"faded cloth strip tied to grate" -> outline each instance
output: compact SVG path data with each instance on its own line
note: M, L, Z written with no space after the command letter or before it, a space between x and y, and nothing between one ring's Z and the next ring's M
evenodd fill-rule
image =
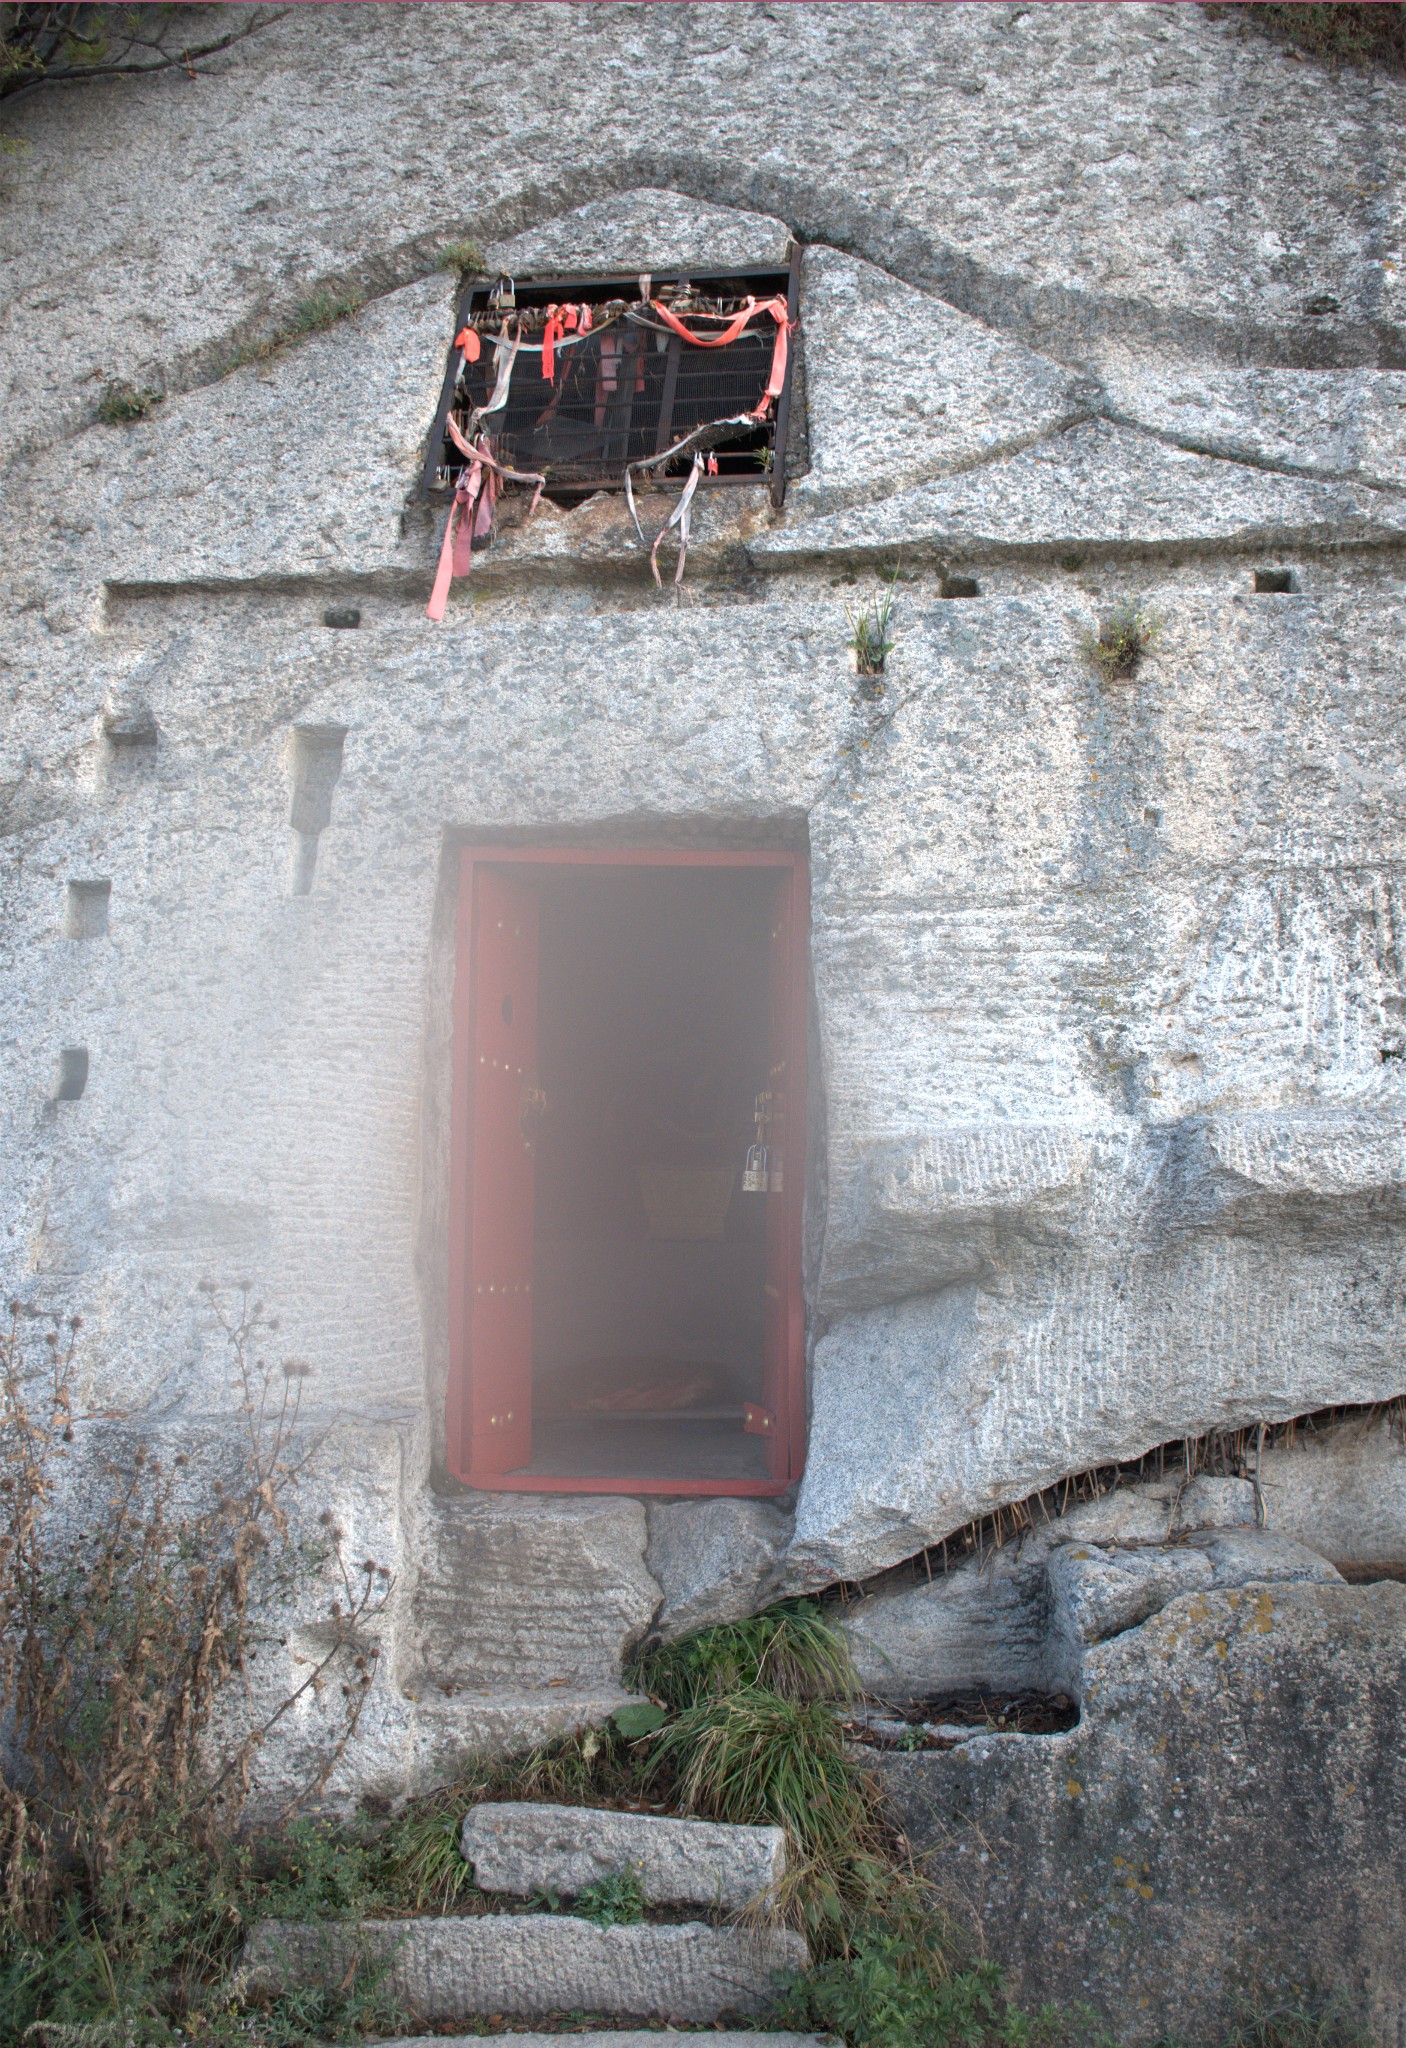
M590 489L611 472L621 478L636 531L646 546L635 501L634 482L692 458L682 494L649 550L652 574L661 585L657 551L666 534L676 529L680 548L674 583L683 580L695 494L704 474L718 475L717 448L745 444L767 425L785 383L792 325L783 296L721 304L692 295L665 304L642 278L639 302L569 303L507 311L493 305L473 315L454 339L461 363L445 434L464 462L457 474L427 615L442 620L451 580L470 572L473 554L490 544L500 492L508 482L533 486L529 517L547 488ZM705 351L728 350L723 371L710 376ZM655 446L659 429L676 421L683 427L664 449ZM690 365L664 362L671 345ZM491 387L484 343L492 342Z

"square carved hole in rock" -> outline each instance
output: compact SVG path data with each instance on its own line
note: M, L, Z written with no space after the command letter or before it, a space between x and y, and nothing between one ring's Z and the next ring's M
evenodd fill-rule
M1255 594L1289 594L1295 590L1295 582L1292 570L1280 567L1257 569L1254 573L1253 584Z
M477 445L484 437L497 460L512 470L545 476L547 495L568 505L595 491L623 488L625 468L686 443L677 463L646 472L644 477L682 481L699 446L710 460L699 487L725 484L781 487L776 451L785 447L794 346L777 341L796 314L796 280L792 270L742 269L721 273L483 281L471 285L462 298L425 472L425 496L442 496L452 489L467 464L449 424Z

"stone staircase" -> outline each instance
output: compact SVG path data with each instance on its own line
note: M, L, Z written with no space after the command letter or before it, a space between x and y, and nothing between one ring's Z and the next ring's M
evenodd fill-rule
M349 1980L359 1959L386 1966L389 1986L407 2017L426 2027L485 2017L517 2018L571 2011L709 2026L726 2016L763 2019L775 2002L779 1978L804 1968L809 1957L801 1935L770 1923L767 1912L785 1872L785 1843L779 1831L541 1804L476 1806L465 1819L461 1844L483 1889L518 1898L561 1892L574 1896L605 1877L633 1875L650 1907L703 1909L716 1917L601 1925L568 1912L498 1911L479 1915L323 1924L267 1920L253 1929L236 1978L240 1993L279 1994L310 1986L332 1991ZM602 2030L591 2038L612 2048L656 2037ZM819 2036L779 2035L790 2048L812 2048Z

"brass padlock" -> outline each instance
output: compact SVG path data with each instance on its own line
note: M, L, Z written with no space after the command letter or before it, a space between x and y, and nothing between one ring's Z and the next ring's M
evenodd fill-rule
M748 1193L767 1193L769 1179L767 1149L759 1145L754 1145L748 1149L742 1179L742 1191Z

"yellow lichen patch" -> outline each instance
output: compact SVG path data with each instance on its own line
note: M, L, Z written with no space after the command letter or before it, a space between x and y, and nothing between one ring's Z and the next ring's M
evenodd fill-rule
M1154 1895L1153 1888L1145 1883L1137 1887L1140 1896L1145 1900L1151 1900Z
M1270 1631L1273 1626L1274 1604L1272 1596L1267 1590L1260 1590L1255 1597L1254 1613L1249 1625L1256 1632L1262 1633Z
M1228 1654L1228 1643L1223 1639L1217 1639L1212 1646L1218 1659L1225 1660Z
M1072 1800L1082 1795L1083 1788L1077 1780L1071 1776L1066 1782L1066 1793Z

